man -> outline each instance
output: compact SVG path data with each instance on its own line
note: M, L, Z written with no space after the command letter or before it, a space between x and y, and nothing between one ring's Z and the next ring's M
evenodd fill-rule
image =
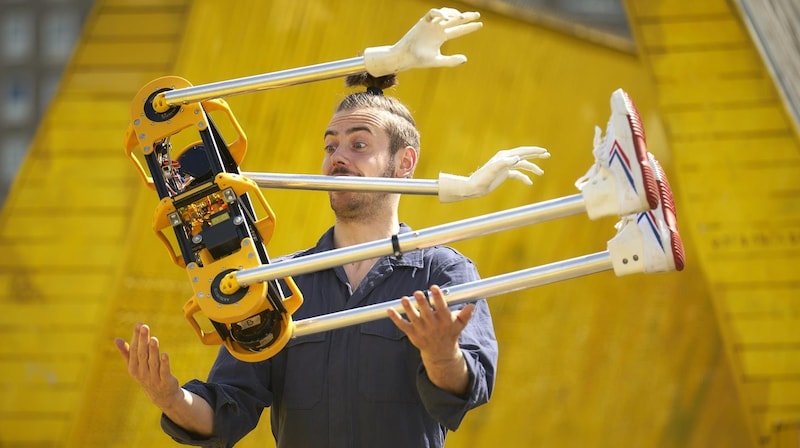
M442 447L448 430L456 430L468 411L490 400L497 362L497 347L489 310L483 299L451 312L438 288L479 279L473 262L449 247L432 247L395 256L387 256L293 277L305 300L293 318L301 319L390 300L414 292L413 300L403 296L404 316L391 309L387 319L293 339L279 354L265 361L253 363L238 361L222 347L206 382L194 380L181 387L170 369L170 361L146 325L136 325L130 345L120 339L115 342L131 373L153 403L163 411L162 428L178 442L206 446L231 446L255 427L264 408L271 407L272 430L279 447ZM419 135L409 111L395 98L383 95L383 89L395 83L395 75L376 78L366 75L351 77L348 83L367 85L367 91L351 94L340 103L324 134L323 174L332 175L411 178L419 158ZM293 258L380 239L411 230L398 219L399 193L330 192L330 201L336 223L323 235L315 247L288 257ZM421 291L431 290L432 306Z

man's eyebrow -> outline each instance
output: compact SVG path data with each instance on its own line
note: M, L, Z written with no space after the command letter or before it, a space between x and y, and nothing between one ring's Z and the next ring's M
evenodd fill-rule
M349 128L345 131L345 134L351 134L357 132L364 131L370 134L374 134L370 127L362 125ZM325 131L324 138L330 135L337 136L339 132L329 129Z

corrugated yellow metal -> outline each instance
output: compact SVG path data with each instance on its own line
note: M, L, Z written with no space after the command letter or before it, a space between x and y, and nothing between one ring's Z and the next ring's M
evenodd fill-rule
M126 6L122 1L98 2L89 18L80 43L30 149L29 153L0 214L0 336L5 341L0 352L0 391L0 446L64 446L73 428L82 402L87 398L105 402L93 394L90 376L98 365L93 362L98 347L109 343L98 339L106 323L110 303L129 227L131 201L138 193L138 178L121 156L122 131L126 127L131 95L155 71L170 73L182 21L169 25L170 37L155 31L155 38L147 39L148 22L163 22L166 13L175 18L185 7L186 1L138 2ZM119 11L136 12L139 19L111 25L101 17L109 10ZM125 27L129 31L127 39L121 32Z
M180 380L205 377L216 350L200 344L181 315L181 306L191 293L184 271L171 264L149 227L157 198L120 159L130 100L140 86L159 75L178 75L200 84L352 57L366 47L394 43L428 8L442 6L426 1L336 2L195 1L183 16L185 2L116 0L99 3L49 116L0 218L0 248L20 261L1 264L0 285L7 285L0 309L21 309L3 335L12 342L0 358L15 373L2 383L7 393L0 417L0 439L4 444L47 443L52 445L114 447L174 445L158 428L158 413L126 374L111 341L116 336L126 337L137 320L150 323L172 360ZM450 436L447 446L746 447L748 436L701 265L693 219L698 215L684 195L677 198L689 263L684 273L620 278L605 273L490 299L502 352L494 401L469 415L461 429ZM486 11L483 30L445 45L444 53L467 53L470 62L458 68L402 72L396 94L413 109L424 137L418 178L436 178L439 171L468 174L500 149L533 144L548 147L554 157L540 163L547 173L530 187L512 183L501 187L489 197L456 204L439 204L434 197L404 197L400 216L416 229L578 192L572 185L592 164L591 148L595 125L606 126L609 93L621 86L630 92L643 115L651 149L674 175L673 147L654 87L661 81L639 58ZM250 171L317 174L320 165L322 132L336 101L348 92L340 79L229 98L231 105L248 135L251 148L241 168ZM616 220L577 216L455 244L489 276L604 250ZM266 191L278 220L270 252L276 255L308 247L332 221L324 192ZM59 212L56 227L78 239L33 247L19 239L34 220L18 218L35 199ZM44 179L43 169L62 174L77 166L76 152L87 158L100 157L109 172L73 178L74 188ZM267 414L259 427L238 446L272 446ZM26 308L17 291L31 284L53 295ZM50 306L62 316L46 318L37 334L20 323ZM42 391L23 404L24 391L43 385L63 402L51 405ZM720 5L693 1L686 13L720 14ZM675 0L644 11L652 18L684 2ZM30 228L31 235L57 236L45 223ZM691 191L677 175L671 184L680 192ZM112 40L128 40L128 59ZM61 292L41 283L69 281ZM56 272L47 268L57 262L74 268ZM173 33L154 25L173 20ZM740 38L726 21L724 34ZM664 67L674 67L680 59L663 59ZM68 214L60 197L77 212Z
M800 169L800 142L758 52L731 1L709 0L692 2L628 0L631 23L659 95L658 100L673 155L675 174L681 195L676 199L690 225L683 227L697 240L697 255L708 280L726 350L732 363L744 413L748 418L754 446L784 446L793 434L797 441L796 421L800 421L800 353L797 332L797 300L800 295L798 206Z

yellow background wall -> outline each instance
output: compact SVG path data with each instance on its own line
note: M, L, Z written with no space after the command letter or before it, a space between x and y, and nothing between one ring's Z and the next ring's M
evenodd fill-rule
M553 158L538 163L547 173L530 187L510 182L486 198L446 205L431 197L405 197L400 218L418 229L511 207L578 193L572 183L590 167L594 125L605 127L610 92L622 86L635 100L645 124L649 146L671 176L688 259L685 272L620 278L604 273L490 299L502 355L493 402L469 414L462 428L448 438L448 446L745 447L754 445L753 418L730 341L700 251L706 246L690 219L701 219L702 212L690 206L699 172L677 173L674 136L678 94L666 95L668 73L682 73L681 63L646 52L638 57L481 9L485 29L444 45L444 53L465 53L470 61L459 68L405 71L394 93L414 111L422 134L422 158L415 177L436 179L439 171L467 175L499 150L522 145L547 146ZM173 446L158 426L158 413L127 374L113 346L113 337L129 337L134 322L148 322L171 357L179 379L204 378L217 349L199 344L180 312L191 292L184 272L171 263L149 228L157 196L142 185L121 149L132 97L149 79L175 74L199 84L348 58L367 47L395 43L435 2L404 0L372 2L274 1L99 0L57 96L0 217L0 333L6 340L1 357L4 394L0 411L0 446ZM287 173L318 173L323 130L337 101L348 93L341 79L228 98L251 143L242 170ZM591 222L583 215L453 244L477 263L484 277L605 250L615 219ZM310 246L332 221L324 192L264 191L279 220L269 251L274 256ZM627 3L636 37L654 48L670 48L659 18L670 13L670 1L660 9L643 0ZM260 426L240 446L268 446L272 443L266 414ZM722 8L736 26L734 11L710 0L696 3ZM475 7L457 2L449 6L469 11ZM768 424L757 431L769 435Z

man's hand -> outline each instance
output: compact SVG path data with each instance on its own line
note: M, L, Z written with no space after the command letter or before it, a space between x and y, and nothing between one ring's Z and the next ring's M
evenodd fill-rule
M431 9L431 10L393 46L371 47L364 50L364 61L367 71L375 77L382 76L414 68L443 67L450 67L462 64L468 59L463 55L451 55L445 56L440 53L440 48L445 41L465 35L481 28L482 22L473 22L481 16L476 12L461 12L451 8Z
M213 429L213 411L208 403L198 396L180 387L178 380L171 372L169 359L166 353L161 353L158 339L151 336L149 326L140 323L135 326L130 344L120 338L115 339L115 344L119 352L127 364L128 372L141 386L150 400L176 424L196 434L203 436L211 436Z
M458 311L450 311L440 288L434 285L430 290L433 301L433 307L423 292L419 291L414 292L415 306L408 297L403 297L401 301L407 320L394 309L388 309L389 317L401 331L406 334L413 345L419 349L422 361L431 382L440 388L455 394L463 394L466 390L469 381L466 362L458 343L459 336L469 321L474 311L474 305L468 304Z
M151 401L162 410L172 407L176 401L183 399L183 394L176 377L172 375L169 363L169 359L166 353L160 353L159 342L156 337L151 337L149 326L142 324L136 324L130 344L119 337L115 341L116 346L122 357L126 360L129 374L139 383Z
M453 202L465 199L484 196L492 191L507 179L512 178L520 181L528 185L532 185L531 179L519 170L527 171L537 175L543 175L543 170L535 164L526 159L533 158L545 159L551 157L546 149L533 146L526 146L500 151L483 166L469 177L457 176L441 172L438 180L439 188L439 202Z

